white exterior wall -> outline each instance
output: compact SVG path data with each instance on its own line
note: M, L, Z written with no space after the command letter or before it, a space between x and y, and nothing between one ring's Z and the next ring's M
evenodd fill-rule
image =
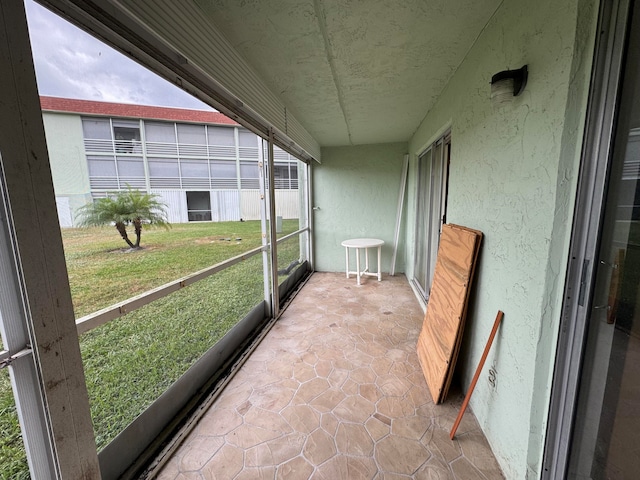
M56 205L59 222L61 227L73 227L73 219L74 215L71 209L69 197L56 196Z
M241 217L245 220L260 220L260 190L242 190L240 199L241 203Z
M276 216L281 216L285 219L290 219L299 218L300 213L300 200L299 190L275 190L276 208ZM241 215L244 220L260 220L260 190L245 190L241 190Z
M300 213L300 199L299 190L275 190L276 208L276 215L280 216L284 219L290 219L299 218Z
M167 215L169 223L188 223L187 211L186 192L181 190L161 190L151 189L149 193L159 195L159 200L167 206Z
M241 218L245 220L260 220L260 190L214 190L210 190L211 200L212 221L237 221ZM159 195L161 201L167 205L169 223L188 223L186 191L180 190L169 190L151 189L150 193ZM299 218L299 190L282 190L276 192L276 215L288 219Z
M239 221L241 217L240 210L240 192L237 190L210 190L211 200L211 205L212 221L216 222L229 221Z

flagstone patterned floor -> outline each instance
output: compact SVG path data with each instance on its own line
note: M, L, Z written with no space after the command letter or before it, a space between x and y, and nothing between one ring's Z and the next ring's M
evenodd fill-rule
M444 405L434 406L419 366L415 348L423 313L404 276L384 277L382 283L368 277L360 287L340 274L315 273L263 341L157 477L162 480L258 479L373 480L430 479L492 480L504 478L471 411L467 410L454 442L447 436L464 398L453 389Z

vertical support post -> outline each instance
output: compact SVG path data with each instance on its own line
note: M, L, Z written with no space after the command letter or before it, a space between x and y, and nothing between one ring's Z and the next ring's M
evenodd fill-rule
M408 169L409 159L409 155L405 154L399 194L397 211L392 258L391 263L390 275L395 276L395 267L398 247L400 230L401 225L404 202ZM380 271L380 262L377 267Z
M234 127L234 136L235 154L237 189L241 198L242 185L241 180L241 170L239 144L239 132L238 127ZM262 140L260 136L256 136L256 140L258 144L259 152L259 158L263 158L262 147ZM240 201L241 205L243 203Z
M257 136L259 145L258 154L260 203L261 235L262 243L263 247L268 247L267 209L267 198L265 185L266 167L266 163L264 157L263 139ZM269 307L270 312L273 311L271 295L270 294L270 281L269 254L267 248L262 252L263 266L263 274L264 298Z
M11 266L1 264L2 271L13 271L13 283L20 286L19 297L13 296L13 301L22 304L22 317L10 316L9 303L2 306L1 317L4 324L8 322L27 331L33 355L29 357L34 367L19 368L17 363L12 367L18 408L23 416L30 415L30 405L36 409L44 407L44 422L41 417L23 431L29 448L30 463L43 461L50 472L44 475L32 472L35 478L65 478L100 479L100 474L86 386L82 364L50 169L24 7L20 1L0 2L0 87L0 152L2 156L3 200L11 237L11 248L15 263ZM36 373L36 378L27 374L28 370ZM46 444L53 443L53 452ZM38 398L37 389L44 393Z
M308 191L307 192L307 220L309 229L308 234L308 257L312 271L315 270L314 247L314 220L313 197L313 166L310 162L305 169L307 174L305 179Z
M309 227L309 216L308 187L306 182L308 165L306 163L296 159L298 196L299 218L298 228L300 229ZM305 232L298 237L298 242L301 260L302 259L309 261L310 257L309 248L309 233Z
M382 280L381 275L381 247L380 244L377 248L377 256L378 272L377 270L378 277L378 281L380 281Z
M269 177L268 185L269 203L269 218L270 240L271 270L272 296L272 313L274 319L279 313L279 296L277 250L276 215L274 174L274 148L273 137L274 135L272 127L269 131L268 158L268 166L267 170Z
M361 285L361 277L360 258L360 248L356 247L356 267L357 273L356 271L357 279L357 285Z
M56 467L53 455L53 445L47 431L48 420L46 416L44 398L37 377L33 352L28 355L18 358L9 365L9 372L15 399L19 421L23 434L23 439L32 478L56 478ZM28 334L25 310L21 293L20 276L16 268L17 262L13 250L13 245L11 221L5 197L4 179L2 173L2 159L0 155L0 190L3 194L0 198L0 285L0 329L5 349L12 353L27 349L31 341Z
M144 126L144 122L141 118L139 122L139 127L141 142L141 149L143 161L143 166L145 177L145 187L148 194L151 190L150 177L150 171L148 161L146 142L146 132Z

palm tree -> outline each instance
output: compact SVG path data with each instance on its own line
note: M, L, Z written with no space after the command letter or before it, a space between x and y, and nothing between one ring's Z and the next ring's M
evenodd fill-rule
M124 241L133 249L139 249L143 224L152 224L169 228L169 224L166 217L166 205L157 200L158 196L153 194L144 193L129 187L126 191L114 192L107 197L98 199L81 207L76 215L79 225L84 227L114 224ZM126 227L132 224L136 235L136 243L132 243L127 234Z

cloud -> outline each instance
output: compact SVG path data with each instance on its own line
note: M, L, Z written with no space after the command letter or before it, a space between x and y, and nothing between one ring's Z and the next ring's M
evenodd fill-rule
M202 109L210 109L210 107L132 60L39 5L32 0L26 0L25 4L38 86L40 94L60 97L150 105L155 105Z

